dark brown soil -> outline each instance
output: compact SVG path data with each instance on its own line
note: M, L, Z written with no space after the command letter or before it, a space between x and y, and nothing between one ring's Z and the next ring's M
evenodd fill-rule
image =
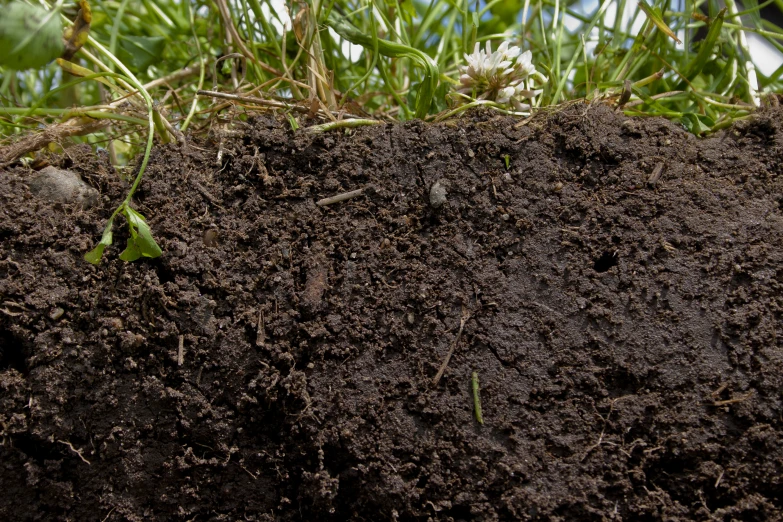
M53 163L80 173L103 196L92 210L35 198L25 184L32 173L21 166L0 173L0 520L25 520L759 520L783 520L783 112L769 110L719 136L699 140L668 121L628 119L604 107L575 106L527 124L482 113L469 120L432 125L415 122L313 136L264 117L233 125L231 134L181 150L174 145L158 147L134 206L146 215L164 252L162 258L128 264L117 259L127 233L121 218L115 226L115 245L98 268L81 258L98 239L109 215L127 191L105 157L76 149ZM359 198L319 208L317 199L372 185ZM484 425L475 420L471 373L478 373ZM447 202L437 210L429 202L433 183L445 186ZM432 382L451 348L455 351L437 386Z

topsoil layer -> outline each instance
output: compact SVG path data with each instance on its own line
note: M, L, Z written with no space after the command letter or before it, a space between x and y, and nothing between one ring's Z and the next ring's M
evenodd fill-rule
M128 234L121 218L115 225L115 244L97 268L83 260L127 189L104 156L77 149L51 162L79 173L102 194L90 211L37 198L29 192L30 170L19 166L0 173L0 516L2 520L692 520L782 520L783 511L783 112L770 109L716 137L697 139L669 121L629 119L605 107L574 106L528 123L481 113L467 120L431 125L414 122L314 135L264 117L234 125L211 141L157 147L134 206L147 217L164 254L159 259L128 263L116 259ZM315 201L370 185L360 197L322 207ZM474 411L473 372L477 377L483 426Z

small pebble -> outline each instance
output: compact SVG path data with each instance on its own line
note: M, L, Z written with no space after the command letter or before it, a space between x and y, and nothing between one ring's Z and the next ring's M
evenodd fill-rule
M217 245L218 241L218 231L214 229L209 229L204 233L203 238L203 242L206 247L213 247Z
M60 307L55 307L48 316L53 320L57 320L59 319L63 316L64 312L64 309Z
M430 204L433 208L439 208L445 204L447 200L447 192L444 186L440 184L437 180L431 187L429 196Z

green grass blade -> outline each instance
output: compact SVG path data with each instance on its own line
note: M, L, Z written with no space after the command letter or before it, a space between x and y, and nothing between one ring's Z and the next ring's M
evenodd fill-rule
M696 56L681 73L684 80L690 84L695 78L701 72L713 53L713 49L720 35L727 9L723 8L719 12L717 16L710 25L707 36L701 43L699 51ZM684 89L685 85L681 84L679 89Z

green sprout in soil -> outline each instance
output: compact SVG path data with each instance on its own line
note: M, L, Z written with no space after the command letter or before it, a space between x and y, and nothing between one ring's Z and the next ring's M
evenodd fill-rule
M592 3L579 0L304 0L298 3L275 0L48 1L0 0L0 167L36 153L41 144L27 138L44 124L53 142L68 145L79 140L106 149L117 169L126 169L136 156L142 158L134 186L109 221L108 232L117 214L125 215L134 247L124 257L156 255L146 222L130 209L130 197L140 183L153 141L166 142L188 130L191 136L205 135L218 122L221 127L260 111L278 111L295 133L309 126L316 132L362 125L358 120L401 121L416 118L436 122L458 117L474 107L524 118L574 102L609 104L628 115L667 117L697 135L712 133L752 114L765 103L775 103L783 87L783 65L770 72L750 49L754 41L783 53L783 30L761 14L763 10L783 10L781 0L735 2L710 0L602 0ZM107 232L87 259L95 260L112 238ZM20 20L33 29L22 35Z
M475 417L477 422L482 425L484 424L483 415L481 406L480 395L480 391L478 373L474 371L471 378L471 387L473 396L474 412Z

